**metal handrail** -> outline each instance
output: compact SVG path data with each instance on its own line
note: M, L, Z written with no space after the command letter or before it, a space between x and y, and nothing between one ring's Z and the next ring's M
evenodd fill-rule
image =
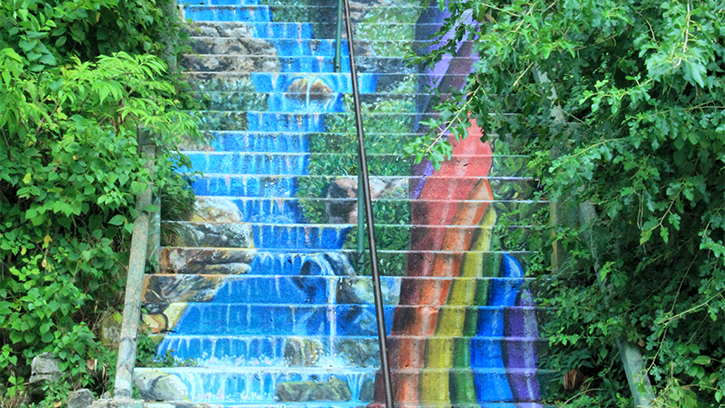
M341 54L342 32L343 4L343 0L338 0L337 20L336 33L335 51L334 66L334 71L337 73L341 72Z
M387 351L387 340L380 278L375 237L370 184L364 140L364 134L360 98L354 52L354 44L350 13L349 0L342 0L344 6L350 65L350 70L354 103L359 153L358 186L358 196L360 201L361 185L364 204L364 211L367 222L367 231L370 255L374 296L382 372L385 390L386 408L394 408L392 382ZM358 220L359 227L362 221L359 215ZM358 205L358 214L361 214L360 205ZM359 239L358 245L362 245L362 239ZM358 228L359 238L361 235L360 228ZM340 44L340 38L337 43Z

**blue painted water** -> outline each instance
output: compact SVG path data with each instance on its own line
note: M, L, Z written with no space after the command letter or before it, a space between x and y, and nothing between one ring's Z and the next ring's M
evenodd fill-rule
M349 384L354 401L360 401L363 385L373 382L377 357L363 363L350 363L344 349L344 342L350 339L377 347L374 306L370 304L337 304L337 279L351 272L351 266L340 250L351 227L346 225L318 227L304 225L305 219L295 197L298 186L297 177L307 175L310 153L310 135L325 132L324 113L343 112L343 94L351 91L349 74L332 74L329 42L322 42L322 49L310 50L299 47L303 42L282 40L309 40L313 38L311 25L306 23L268 24L273 20L269 8L256 7L258 0L209 0L197 2L189 0L186 4L217 4L235 7L213 8L192 6L186 7L186 18L202 21L245 21L253 24L257 38L271 39L281 54L281 74L253 73L250 78L257 92L267 93L267 112L247 112L247 131L231 130L219 133L213 144L215 153L189 153L193 168L211 176L193 183L198 196L217 195L232 197L241 212L243 221L253 223L254 243L257 250L249 273L260 279L227 278L211 303L188 303L172 334L167 334L158 350L160 356L170 349L181 359L195 359L203 365L229 369L222 375L179 371L179 377L189 388L192 397L210 401L273 402L276 384L287 381L326 380L334 374ZM525 338L531 329L507 327L507 321L535 322L534 310L519 308L511 318L507 308L521 305L522 268L512 256L504 255L500 270L501 279L491 284L487 306L477 307L478 333L470 342L470 358L478 400L484 408L489 401L511 401L526 396L516 389L521 379L506 376L506 368L531 368L532 345ZM315 347L322 358L311 363L301 371L290 370L289 344L292 340ZM361 93L375 93L378 75L364 73L360 78ZM504 348L500 339L506 335L522 337L521 347ZM390 333L395 305L385 307L386 330ZM311 91L321 84L331 92L321 96ZM291 97L283 93L296 83L298 95ZM316 372L309 366L334 368L334 372ZM345 53L343 72L349 68ZM323 356L337 356L337 362ZM276 277L261 280L264 275Z
M304 227L304 217L296 200L285 201L284 197L295 198L298 177L306 175L309 162L309 134L325 132L324 113L343 112L343 93L349 92L349 75L312 73L332 70L331 58L311 55L330 55L329 42L321 42L315 51L290 46L297 44L311 44L307 41L290 42L283 39L309 40L313 38L310 24L267 25L271 20L270 9L250 7L207 8L190 6L186 8L186 18L208 21L248 21L254 23L258 37L270 38L281 54L296 56L282 59L282 74L254 73L250 78L257 92L267 93L268 112L247 112L247 131L226 131L213 143L216 153L189 153L193 169L220 176L197 180L193 185L197 195L222 195L234 198L245 222L253 223L254 243L259 252L252 261L250 275L293 276L303 275L309 279L239 280L229 277L210 303L189 303L174 329L164 339L158 350L160 356L170 349L181 359L194 358L204 365L229 364L233 367L286 366L290 357L285 355L289 336L296 336L319 345L322 354L332 357L340 335L375 336L372 305L335 305L335 286L329 281L337 275L349 272L350 265L340 251L350 226ZM283 369L281 373L260 379L244 373L230 373L223 378L180 375L194 397L208 395L207 400L225 401L274 401L275 384L280 382L321 379L319 375L299 375ZM356 373L338 372L343 376L355 375L357 379L349 382L354 400L359 399L362 380L372 382L373 368ZM375 92L375 75L366 75L361 81L364 92ZM331 91L323 96L313 93L321 86ZM294 82L296 95L284 94ZM385 312L392 325L393 305Z

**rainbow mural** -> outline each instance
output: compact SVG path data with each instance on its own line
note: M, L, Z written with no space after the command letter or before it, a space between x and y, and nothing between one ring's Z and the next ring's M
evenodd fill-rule
M208 146L183 146L195 170L204 174L192 183L199 199L190 219L167 221L177 232L163 247L159 271L145 276L145 323L159 341L158 355L173 354L179 366L135 369L135 383L144 399L159 407L382 407L376 325L369 273L356 257L357 190L355 129L351 111L349 66L344 52L342 73L333 72L335 4L310 1L208 0L183 3L184 16L193 21L190 30L194 52L181 60L194 93L206 108L194 113L213 140ZM499 214L535 204L527 200L534 183L521 172L525 157L499 155L480 139L484 132L473 121L463 142L450 138L453 156L436 171L429 163L416 164L402 153L405 142L426 132L419 124L436 115L431 105L430 86L443 90L462 86L475 60L470 43L462 42L458 54L429 69L407 65L405 53L430 51L426 38L439 28L446 13L405 0L352 2L375 215L396 403L398 407L540 407L543 372L537 368L537 354L544 348L537 329L537 313L525 276L526 253L503 249L494 227Z

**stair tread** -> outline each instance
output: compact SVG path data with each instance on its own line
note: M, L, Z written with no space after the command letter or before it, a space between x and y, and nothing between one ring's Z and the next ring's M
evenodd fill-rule
M272 176L260 174L249 174L231 175L223 173L205 173L198 179L201 180L217 177L240 178L255 178L284 179L316 178L327 179L357 179L357 175L336 175L332 174L328 175L321 174L287 175L278 175ZM407 179L419 179L424 178L427 180L442 180L461 179L459 180L473 179L480 180L480 177L470 176L458 176L454 177L413 175L381 175L379 176L371 176L371 179L388 179L392 180ZM519 176L487 176L486 180L505 180L509 181L516 180L537 180L533 177ZM443 199L409 199L417 201L440 201ZM495 200L470 200L465 199L453 201L497 201ZM260 152L259 154L267 155L267 153ZM203 195L197 195L197 197L206 197ZM515 156L506 156L509 157L517 157Z
M181 401L169 401L171 402L157 403L152 402L146 404L146 408L245 408L249 407L262 408L367 408L369 403L354 402L292 402L250 403L246 404L242 403L215 403L211 404L197 403L193 403ZM433 404L406 404L396 403L395 408L502 408L556 408L552 405L544 405L537 403L528 403L490 402L483 405L477 404L453 404L449 403ZM374 408L385 408L385 404L379 404Z
M234 224L260 226L273 226L286 229L293 228L301 228L305 229L314 228L341 229L357 226L357 224L351 223L308 223L290 222L286 223L274 222L257 222L253 221L249 222L198 221L197 221L161 221L167 224L176 224L197 225L201 226L206 225L221 225ZM395 224L375 223L375 227L428 227L433 228L442 227L464 229L468 229L474 227L481 228L480 224L463 224L459 225L441 224Z
M314 279L345 280L350 280L369 279L369 276L360 275L348 276L330 276L308 275L300 275L296 276L271 274L267 275L257 274L245 274L241 275L230 275L229 278L234 280L257 279L267 279L271 280L284 279L293 279L297 280ZM381 279L394 280L408 280L423 281L427 280L440 281L454 280L454 281L477 280L521 280L523 279L532 281L536 278L508 277L466 277L460 276L444 277L426 277L404 276L382 276ZM146 276L153 276L176 277L182 276L174 273L155 273L153 274L146 274ZM187 274L183 276L214 277L219 275L198 273L196 274Z
M306 156L351 156L353 153L340 153L316 152L312 153L306 152L259 152L237 151L181 151L182 154L190 154L212 156L265 156L269 157L286 156L293 156L297 157ZM497 157L502 158L528 158L524 155L500 154L470 154L466 155L462 154L454 156L454 159L471 158L493 158ZM399 155L391 153L384 154L378 153L371 153L366 156L374 158L377 157L388 157L401 158ZM407 157L404 159L413 159Z
M527 341L548 342L548 339L541 337L503 336L449 336L433 335L429 336L417 335L408 335L392 334L387 336L388 339L428 339L435 340L458 339L475 339L485 341L499 341L503 340L510 341ZM289 336L284 335L266 334L262 336L244 335L213 335L173 334L173 338L182 339L200 339L204 338L211 339L242 339L247 340L262 337L272 339L289 339ZM351 335L343 337L346 340L355 340L378 341L377 335ZM293 337L296 339L309 339L314 340L329 339L329 336L319 335L302 335ZM165 334L161 335L157 334L153 334L149 336L166 336L171 337L172 335Z
M313 9L320 9L337 11L337 5L326 5L308 4L304 5L296 4L268 4L264 5L260 4L253 5L233 4L193 4L196 2L190 1L184 1L185 8L192 7L202 7L226 9L237 8L250 8L254 9L277 8L281 7L288 8ZM407 5L403 6L389 5L370 5L371 9L384 9L388 10L405 9L421 9L438 10L438 7L432 6L426 6Z
M338 303L332 304L328 303L310 304L288 303L268 303L246 302L227 302L223 303L205 302L172 302L163 304L178 304L193 305L199 308L220 309L233 307L236 308L249 307L251 306L261 308L284 308L307 309L332 308L374 308L374 304L370 303ZM470 306L466 305L436 304L416 304L412 305L390 304L384 306L389 309L419 308L422 309L474 309L486 311L520 310L525 311L543 311L551 309L538 306L506 306L474 305ZM158 304L154 302L149 304Z
M136 367L135 370L142 371L149 371L156 370L171 373L186 373L190 372L201 373L218 373L224 375L239 373L285 372L296 373L303 373L312 374L322 372L326 374L363 373L373 373L381 369L374 367L367 368L365 367L264 367L252 366L248 367L228 366L221 366L219 367ZM460 368L453 367L449 368L396 368L391 370L402 373L416 373L424 371L431 372L472 371L477 372L498 374L515 373L532 373L536 372L557 373L559 370L555 370L536 368Z
M221 247L187 246L162 246L162 249L200 250L213 250L236 251L251 251L260 254L278 254L283 251L276 249L240 248ZM434 252L441 253L457 254L468 253L482 253L515 254L532 254L535 252L529 251L525 251L507 250L505 251L499 250L438 250ZM410 249L402 250L392 250L380 249L378 253L395 253L399 254L420 253L430 253L430 250L414 250ZM303 254L307 255L312 254L322 254L331 252L327 250L291 250L283 252L291 255ZM340 252L353 253L357 251L355 249L339 249Z

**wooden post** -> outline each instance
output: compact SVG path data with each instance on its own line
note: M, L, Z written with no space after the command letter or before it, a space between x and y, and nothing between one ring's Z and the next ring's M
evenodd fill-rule
M114 399L130 399L132 395L133 373L135 366L138 332L140 321L143 285L149 238L149 223L150 215L142 209L151 204L152 196L152 183L149 184L146 189L137 195L136 204L138 215L135 221L132 237L124 306L116 372ZM149 132L139 129L138 134L139 151L148 159L145 166L149 171L153 172L156 146Z

